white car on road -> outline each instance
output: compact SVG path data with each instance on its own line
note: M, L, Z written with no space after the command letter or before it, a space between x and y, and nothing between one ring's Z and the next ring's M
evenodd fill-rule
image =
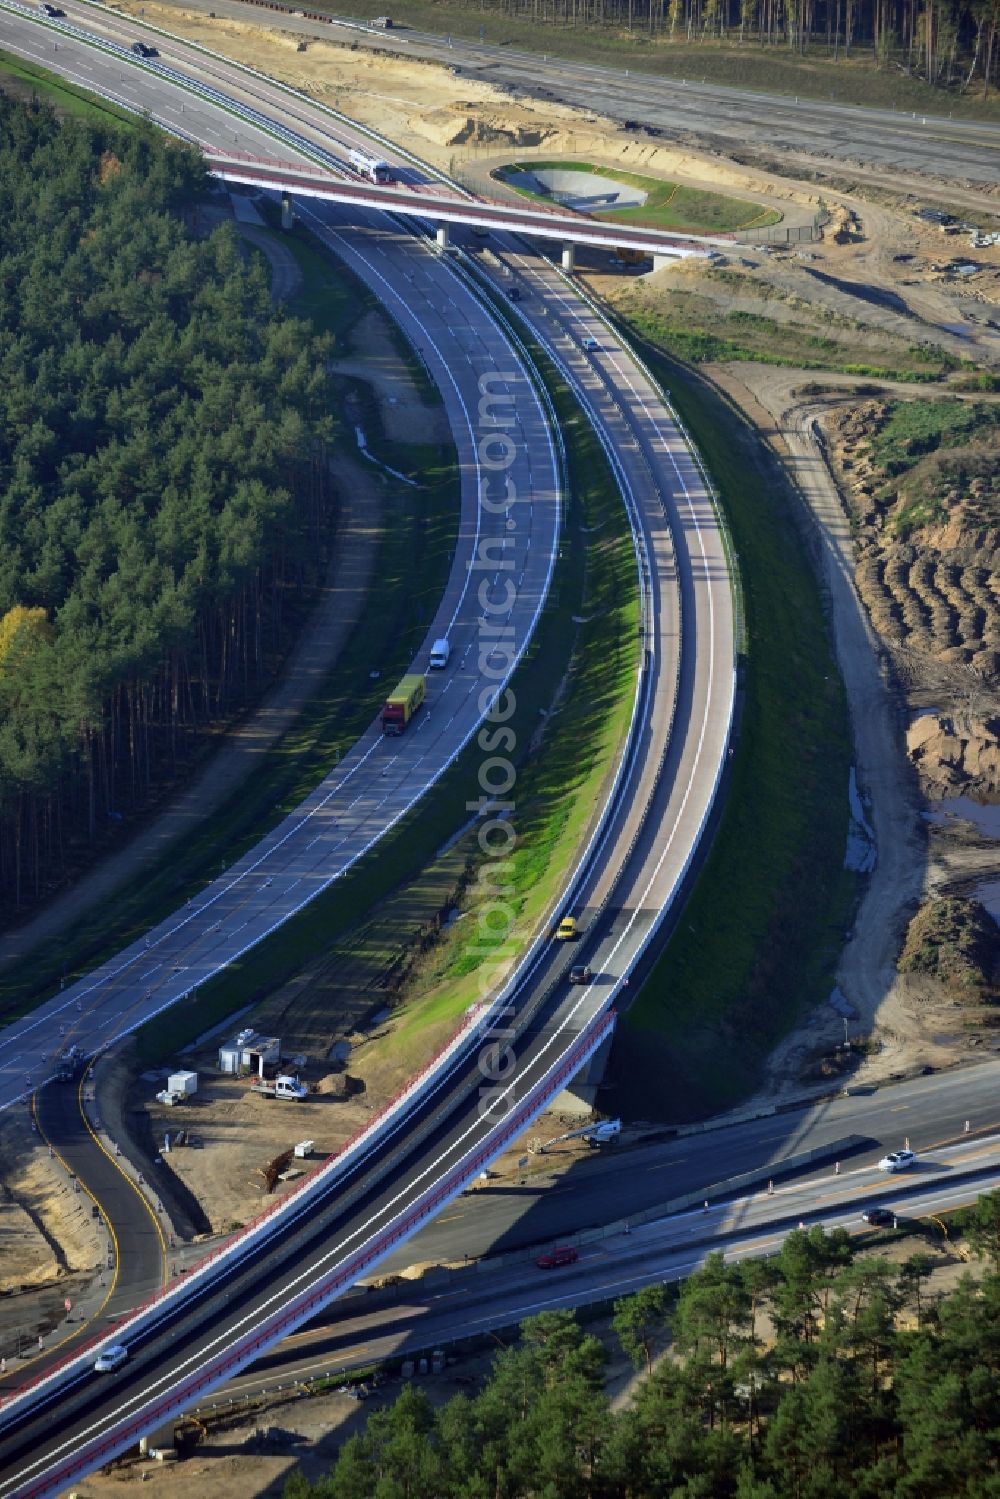
M916 1159L915 1153L909 1149L902 1149L895 1152L891 1152L879 1160L878 1168L885 1172L892 1173L907 1169L913 1165Z
M128 1360L128 1349L122 1345L111 1345L104 1349L95 1361L94 1368L96 1372L110 1372L122 1366Z

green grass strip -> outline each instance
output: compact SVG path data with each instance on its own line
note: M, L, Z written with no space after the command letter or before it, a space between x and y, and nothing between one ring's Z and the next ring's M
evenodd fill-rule
M76 86L44 68L16 55L0 49L0 87L20 97L35 97L48 103L59 113L84 119L92 123L111 119L117 124L136 130L151 128L143 118Z
M0 975L0 1024L34 1008L62 981L73 982L164 918L251 847L318 784L374 718L384 698L385 680L395 678L406 668L429 627L448 576L457 534L459 505L457 469L453 447L388 443L378 426L377 410L373 402L365 417L372 425L373 449L400 470L420 468L422 483L416 490L387 477L381 480L386 514L374 575L378 582L335 665L304 708L293 726L262 758L260 766L216 812L145 872L141 882L132 882L27 962ZM324 288L339 277L345 306L366 308L355 292L356 280L345 268L323 259ZM308 277L302 296L307 300L315 291ZM377 682L369 677L374 668L381 672ZM354 446L353 431L343 440Z
M515 735L517 848L503 877L512 885L509 900L518 917L512 944L523 949L565 880L601 802L630 721L638 648L638 592L631 538L621 498L595 435L581 410L543 358L538 358L566 444L569 473L563 540L549 595L532 642L512 682L517 708L509 723ZM481 795L478 774L485 752L474 740L421 803L358 864L251 954L139 1032L141 1056L147 1063L159 1058L243 1006L261 1000L369 918L375 905L414 881L436 890L433 868L445 845L466 821L465 804ZM468 944L484 895L475 882L475 834L469 840L466 916L435 948L386 1044L397 1061L404 1057L417 1067L428 1049L424 1039L443 1023L457 1020L479 992L478 966L490 956L489 940ZM374 970L380 970L395 954L389 947L369 954ZM410 929L395 931L396 952L416 935ZM558 704L540 741L535 734L554 702ZM337 1014L330 1013L330 1032L337 1029ZM414 904L408 893L403 902L412 915Z
M961 367L961 361L944 351L913 346L895 351L895 357L905 362L892 366L851 359L844 340L812 332L807 325L783 322L760 313L735 310L722 317L714 315L712 326L699 326L706 312L703 298L691 299L690 315L685 319L680 308L663 313L632 298L619 309L631 328L653 344L669 350L676 359L694 364L706 362L747 361L799 369L836 372L864 378L892 380L910 383L933 383ZM863 353L866 334L857 330L857 350ZM729 329L739 330L739 337L727 336Z
M568 171L590 174L637 188L647 194L644 204L598 210L600 219L628 223L652 225L695 233L720 233L738 230L752 224L756 226L778 223L783 216L774 209L762 209L759 204L714 192L684 187L677 183L587 163L563 161L524 161L497 170L494 174L525 198L551 202L551 195L509 182L511 172Z
M833 656L819 589L800 530L804 519L777 464L749 425L709 385L662 352L644 347L644 356L670 393L714 479L739 558L749 651L741 669L742 718L725 805L710 852L669 942L619 1029L614 1082L627 1089L629 1110L636 1116L678 1119L732 1105L758 1085L767 1053L809 1006L826 997L856 891L856 880L843 869L848 817L847 784L852 754L846 696Z

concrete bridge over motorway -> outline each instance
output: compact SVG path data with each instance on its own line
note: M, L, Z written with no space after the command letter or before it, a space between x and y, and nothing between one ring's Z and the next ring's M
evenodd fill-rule
M713 249L732 248L733 236L695 236L599 219L578 213L463 196L450 192L434 183L379 185L348 177L337 177L324 170L240 155L225 156L206 148L204 152L209 172L214 178L228 183L255 186L281 192L284 197L305 196L424 218L435 223L438 243L447 249L450 225L463 225L557 241L562 245L562 269L573 271L576 246L635 251L654 257L654 264L685 258L707 256Z

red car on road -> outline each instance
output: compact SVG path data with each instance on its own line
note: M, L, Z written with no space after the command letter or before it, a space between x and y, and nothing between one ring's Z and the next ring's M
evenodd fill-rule
M544 1269L555 1268L576 1262L578 1258L578 1251L573 1246L561 1246L539 1256L536 1261L537 1266Z

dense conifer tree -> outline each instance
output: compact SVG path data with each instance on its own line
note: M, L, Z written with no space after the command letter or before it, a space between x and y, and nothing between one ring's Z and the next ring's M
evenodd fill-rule
M856 1259L848 1235L815 1229L791 1233L777 1260L728 1265L716 1254L674 1294L657 1286L615 1303L613 1323L624 1349L644 1374L628 1407L613 1411L602 1388L603 1351L565 1312L543 1314L524 1325L520 1347L503 1349L483 1390L471 1400L462 1394L435 1410L421 1391L407 1387L394 1406L371 1416L365 1433L346 1442L330 1477L312 1489L293 1477L285 1498L404 1499L945 1499L983 1499L1000 1494L1000 1274L989 1267L982 1282L967 1276L947 1296L928 1296L926 1254L897 1265L875 1256ZM990 1263L999 1193L983 1199L967 1220L989 1226L977 1250ZM761 1334L769 1319L775 1335L766 1345Z
M287 647L294 614L284 604L311 579L329 506L324 445L328 429L324 342L270 304L268 277L258 258L247 260L228 225L198 239L183 220L205 185L199 156L148 131L82 124L0 97L0 564L0 912L22 909L71 872L108 827L158 795L211 726L229 717L257 694Z

